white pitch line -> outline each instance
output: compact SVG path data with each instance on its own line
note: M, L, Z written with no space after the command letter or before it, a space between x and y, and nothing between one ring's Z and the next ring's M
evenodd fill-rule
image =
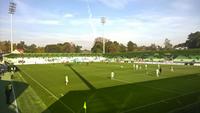
M136 107L131 109L129 109L125 111L119 112L120 113L124 113L128 112L139 109L149 106L163 102L174 99L184 96L195 93L200 92L200 90L196 91L194 91L187 93L177 96L168 98L155 102L151 103L141 106Z
M60 99L56 96L50 91L46 88L40 83L34 79L28 74L21 70L23 73L24 73L32 80L45 90L57 100L62 104L68 109L74 113L76 112L70 107L60 100L58 100Z
M169 113L173 113L180 110L184 109L193 105L198 104L200 103L199 101L192 103L182 107L180 107L168 112Z
M114 78L115 79L111 79L113 80L125 83L131 84L133 82L125 81L127 80L122 80Z
M22 77L20 73L18 73L19 77L23 80L22 81L26 82L26 80Z

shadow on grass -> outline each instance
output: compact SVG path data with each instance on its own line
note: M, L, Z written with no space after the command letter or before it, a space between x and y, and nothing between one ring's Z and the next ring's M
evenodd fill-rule
M91 90L96 90L96 88L90 83L80 74L70 65L69 64L69 68L82 80Z
M10 83L8 82L10 81L0 80L0 113L16 113L15 108L16 107L13 103L14 103L14 96L12 92L11 97L11 103L13 104L7 105L9 104L6 104L5 87L6 86ZM21 82L13 81L14 88L15 92L15 94L16 100L28 86L29 85ZM18 109L19 111L19 113L21 113L20 109Z
M53 113L84 113L83 104L85 100L87 103L87 113L148 113L169 113L167 112L174 113L200 113L200 84L199 86L200 81L199 74L195 74L163 79L143 82L123 85L104 88L97 89L79 73L71 66L69 66L74 72L91 90L77 91L71 91L66 94L57 101L47 108L43 113L50 111ZM181 94L174 93L173 94L173 90L178 92ZM159 88L154 88L155 86L159 86ZM171 92L166 91L171 89ZM152 86L151 88L148 86ZM195 80L192 79L195 78Z

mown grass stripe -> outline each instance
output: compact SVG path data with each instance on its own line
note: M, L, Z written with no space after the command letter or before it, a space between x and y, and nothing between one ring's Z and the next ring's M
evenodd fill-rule
M140 106L130 109L120 112L118 113L125 113L139 109L147 107L153 105L163 102L176 99L180 97L186 96L192 94L199 92L200 92L200 90L196 91L193 91L188 93L184 93L184 94L172 97L160 100L161 101L154 102L144 105Z
M16 113L19 113L18 106L16 99L15 90L13 83L13 80L10 78L12 77L9 78L12 86L12 91L14 100L15 110Z
M60 99L56 96L50 91L40 83L34 79L28 74L24 71L21 70L21 72L22 72L26 75L33 81L36 83L42 88L46 91L59 102L72 112L75 113L75 111L70 107L60 100L58 100Z

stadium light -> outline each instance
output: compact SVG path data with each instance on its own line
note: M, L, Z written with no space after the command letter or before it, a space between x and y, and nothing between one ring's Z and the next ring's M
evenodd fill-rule
M10 52L12 53L13 49L13 27L12 23L13 25L12 18L12 17L16 10L16 3L13 2L13 0L10 0L9 8L8 13L10 14L11 22L11 27L10 25L11 29L10 33L11 43L10 47L11 45L10 50L11 48Z
M105 54L105 44L104 31L104 25L106 22L106 18L105 17L101 17L101 22L103 26L103 37L102 35L103 39L103 54Z

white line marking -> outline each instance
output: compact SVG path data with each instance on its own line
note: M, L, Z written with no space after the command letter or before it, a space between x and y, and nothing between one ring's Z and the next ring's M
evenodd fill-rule
M167 113L172 113L178 111L189 107L193 105L198 104L200 103L199 101L192 103L185 106L180 107L170 111Z
M27 82L22 76L20 73L17 73L22 80L22 81Z
M70 107L63 102L64 101L58 100L60 99L56 96L50 91L46 88L40 83L34 79L29 75L26 73L25 72L25 71L20 70L24 73L32 80L45 90L57 100L62 104L68 109L74 113L76 112Z
M132 99L133 95L134 94L130 93L129 94L125 99L123 102L123 104L121 106L122 109L125 108L131 97Z
M120 113L124 113L129 112L133 110L140 109L151 105L163 102L169 100L177 98L190 94L197 92L200 92L198 91L192 91L194 92L186 93L182 95L177 96L165 99L155 102L141 106L136 107L125 111L119 112ZM161 90L169 92L177 93L178 94L182 94L182 93L174 91L162 89L149 86L141 85L139 86L141 86L154 89ZM112 79L114 80L127 83L131 83L131 82L123 80L116 79Z
M128 112L139 109L149 106L163 102L174 99L184 96L195 93L200 92L200 90L196 91L194 91L187 93L177 96L168 98L155 102L151 103L141 106L136 107L131 109L129 109L125 111L119 112L120 113L124 113Z
M114 78L115 79L111 79L113 80L125 83L131 84L132 82L127 81Z

